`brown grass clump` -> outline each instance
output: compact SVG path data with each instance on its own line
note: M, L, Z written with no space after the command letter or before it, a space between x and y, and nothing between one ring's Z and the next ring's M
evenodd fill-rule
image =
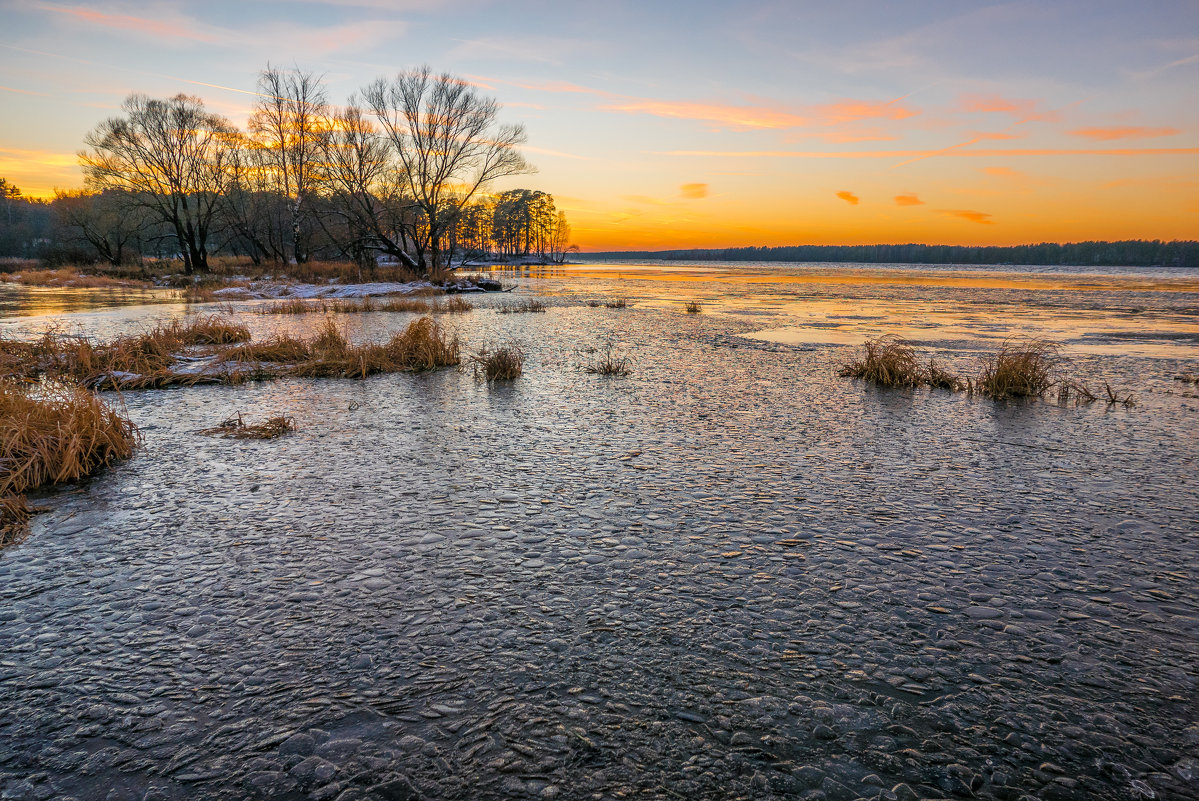
M152 330L151 335L161 330L161 335L169 336L175 333L183 345L220 345L244 342L250 339L249 329L244 325L234 323L215 315L199 316L183 322L175 321L165 328Z
M930 359L923 372L923 382L932 388L945 389L956 392L964 388L965 384L957 375L944 368L934 359Z
M323 301L311 301L297 298L278 301L258 306L256 310L258 314L270 315L279 314L294 315L330 311Z
M976 385L982 394L997 399L1041 397L1057 383L1062 361L1057 344L1043 340L1030 339L1017 342L1006 342L999 352L985 360Z
M547 307L543 302L535 299L531 299L521 302L502 305L497 307L496 311L501 314L520 313L538 313L545 312Z
M689 314L697 314L701 313L702 309L701 305L698 302L693 300L688 302L685 306L685 312Z
M518 343L512 342L493 349L483 348L469 358L476 378L484 377L487 381L510 380L518 378L523 373L524 355L523 350Z
M30 511L22 496L27 491L43 486L76 480L93 474L113 462L130 457L140 437L135 425L89 392L77 387L29 389L8 381L0 381L0 545L23 537Z
M884 386L895 387L914 387L924 383L925 371L920 367L914 349L906 340L892 336L884 336L874 340L869 340L864 343L861 358L843 365L839 371L839 376L857 378Z
M391 360L403 370L425 371L460 364L460 345L457 335L448 334L435 319L427 316L413 321L404 331L392 338L383 348Z
M425 301L420 299L405 297L389 298L379 309L380 311L391 312L408 312L412 313L425 314L435 310Z
M599 354L591 361L582 367L584 372L598 375L623 377L631 374L631 359L627 356L616 353L612 345L605 347L604 353Z
M236 417L227 419L215 427L198 432L204 435L241 439L268 440L277 438L292 432L296 429L294 419L288 416L278 416L270 418L262 423L254 424L247 424L239 411Z
M264 362L278 364L298 363L308 359L311 354L310 346L304 341L292 336L283 334L276 334L269 339L259 342L245 343L229 350L225 354L225 358L231 361L242 363Z
M1186 373L1183 373L1173 376L1173 380L1194 385L1199 385L1199 375Z
M627 308L629 304L625 298L619 298L608 301L603 305L607 308L614 309L622 309Z
M474 304L461 297L456 295L448 298L442 303L435 306L432 310L439 313L465 313L474 309Z
M148 288L154 285L147 281L117 277L82 271L71 266L57 269L26 269L19 272L2 275L0 280L21 285L62 288Z
M585 301L585 305L591 308L598 308L604 305L603 301L596 299L590 299Z

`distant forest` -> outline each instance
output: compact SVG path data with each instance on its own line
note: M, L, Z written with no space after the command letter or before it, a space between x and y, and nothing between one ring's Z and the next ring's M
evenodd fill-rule
M1199 241L1189 240L1162 241L1130 240L1117 242L1095 241L1062 244L1048 243L1012 246L960 246L913 244L887 244L844 246L802 245L796 246L650 251L595 252L584 255L594 258L607 257L699 261L757 261L949 264L1012 264L1090 266L1148 266L1199 267Z

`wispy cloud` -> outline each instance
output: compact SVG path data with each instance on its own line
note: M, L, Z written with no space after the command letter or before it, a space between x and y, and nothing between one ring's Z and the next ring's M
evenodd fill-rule
M639 100L630 102L600 106L602 110L651 115L653 116L709 122L740 129L780 129L805 126L810 123L810 118L784 111L771 108L660 100Z
M659 155L683 157L741 158L770 158L855 159L930 157L929 156L997 158L1032 156L1144 156L1199 155L1199 147L1189 148L1123 148L1101 149L1058 149L1048 148L1032 149L988 149L966 150L956 149L922 150L836 151L797 151L775 150L735 151L695 150L648 151L648 155Z
M14 93L35 96L52 96L46 93L16 88L0 85L0 91L4 91Z
M894 199L895 204L899 206L911 206L924 205L924 201L920 200L916 194L912 193L906 193L895 196Z
M838 191L835 196L852 205L858 205L861 199L853 193L848 191Z
M279 41L288 42L296 51L312 55L325 55L337 52L365 49L401 35L406 31L406 23L392 19L367 19L331 26L305 26L286 21L256 28L225 28L208 24L185 16L158 18L104 12L80 6L67 6L44 3L37 7L72 20L90 25L131 33L160 44L190 42L234 48L258 48L264 42Z
M956 217L974 223L988 225L994 224L991 214L973 210L956 209L952 210L944 210L938 210L939 213L947 216Z
M42 9L104 27L150 35L156 38L184 39L215 44L219 39L214 33L202 26L191 25L181 20L162 20L123 14L111 14L80 6L63 6L44 3L40 5Z
M965 94L959 97L958 110L968 113L998 113L1012 115L1019 122L1046 121L1056 121L1060 116L1057 110L1041 109L1041 100L1006 98L996 94L985 95L973 94Z
M1112 127L1090 127L1077 129L1067 132L1071 135L1098 141L1109 141L1125 139L1139 139L1172 136L1181 133L1179 129L1167 127L1159 128L1153 128L1137 126L1116 126Z
M699 199L706 198L709 194L709 187L707 183L687 183L680 186L680 193L683 198L690 199Z

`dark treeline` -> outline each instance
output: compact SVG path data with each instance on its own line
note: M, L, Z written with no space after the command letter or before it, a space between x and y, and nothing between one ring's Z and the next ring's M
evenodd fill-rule
M1199 267L1199 242L1191 240L1162 241L1128 240L1115 242L1091 241L1065 244L1047 243L1012 246L961 246L914 244L887 244L844 246L803 245L799 246L591 253L586 256L698 261L758 261L947 264L1014 264L1080 266L1150 266Z
M151 257L180 260L187 274L208 269L208 257L218 254L247 258L254 263L302 263L313 260L350 260L369 267L381 260L400 262L419 274L435 273L455 261L499 256L562 261L571 250L569 225L549 194L522 188L494 194L488 190L494 180L534 171L517 150L526 139L523 127L498 122L499 105L456 77L420 68L366 85L342 107L329 103L321 80L309 73L268 68L260 74L258 99L245 132L205 108L202 99L185 95L159 99L133 94L124 102L121 115L104 121L87 135L80 156L86 189L56 193L52 200L31 199L0 178L0 256L39 258L51 263L100 262L119 265Z

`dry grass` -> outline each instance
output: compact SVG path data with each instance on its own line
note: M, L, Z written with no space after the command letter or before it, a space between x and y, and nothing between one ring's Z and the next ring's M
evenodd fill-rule
M469 358L476 378L484 378L488 381L512 380L520 377L523 371L524 359L524 351L518 343L512 342L493 349L483 348Z
M945 389L952 391L959 391L966 386L960 377L943 367L934 359L930 359L924 370L922 378L924 383L932 388Z
M629 304L625 298L619 298L608 301L604 305L605 307L611 309L622 309L627 308Z
M868 340L863 344L861 357L842 366L838 373L843 377L857 378L888 387L915 387L924 383L925 373L918 361L914 348L905 340L892 336L884 336L874 340Z
M154 285L149 281L111 276L93 272L84 272L74 266L55 269L24 269L19 272L0 274L0 280L21 285L60 288L148 288Z
M296 430L294 419L288 416L278 416L270 418L261 423L253 424L247 424L239 411L235 417L227 419L215 427L198 432L204 435L238 439L269 440L283 436Z
M112 384L127 388L143 388L167 386L187 381L171 372L177 355L190 347L227 345L248 340L250 335L246 327L215 316L199 316L185 320L166 323L139 334L122 336L108 343L97 344L82 336L64 334L56 330L48 330L39 341L27 342L0 338L0 378L31 380L43 377L96 387Z
M502 305L496 308L497 313L501 314L522 313L538 313L545 312L547 307L543 302L535 299L531 299L525 301Z
M245 363L262 362L276 364L293 364L310 359L311 351L309 344L296 337L283 334L276 334L264 341L244 343L226 352L225 358L232 362Z
M23 537L30 510L21 495L38 487L77 480L93 474L109 464L130 457L139 440L139 433L133 423L83 388L41 386L35 389L0 380L0 545Z
M685 313L692 314L697 314L701 313L702 309L701 305L696 301L693 300L688 302L685 306Z
M984 361L977 383L978 390L983 394L996 399L1025 398L1040 398L1058 383L1062 364L1059 347L1055 343L1036 339L1027 339L1004 344L999 352Z
M600 300L596 299L590 299L585 301L585 305L591 308L598 308L603 306L604 302Z
M380 312L405 312L422 314L461 313L473 310L474 306L470 302L458 297L453 297L441 302L429 302L425 300L408 296L387 298L381 301L368 296L360 298L306 300L298 299L285 300L260 306L257 311L261 314L353 313Z
M1082 405L1091 403L1097 400L1098 396L1085 384L1079 381L1063 378L1057 382L1057 399L1060 404L1067 404L1072 402L1076 405Z
M618 354L610 344L605 350L583 366L582 370L587 373L606 376L614 376L623 377L631 374L631 361L630 357Z
M404 331L394 337L384 346L389 358L403 370L418 371L425 371L460 364L460 343L457 335L448 334L437 321L430 317L423 317L411 322Z
M1194 385L1199 385L1199 375L1186 373L1182 373L1173 376L1173 380Z

